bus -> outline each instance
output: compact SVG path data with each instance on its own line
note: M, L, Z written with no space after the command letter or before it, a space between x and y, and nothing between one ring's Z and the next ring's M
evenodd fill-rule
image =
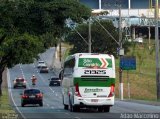
M115 95L115 60L113 55L108 54L88 53L77 53L72 55L71 55L66 58L63 65L63 68L60 75L61 75L62 96L63 101L64 109L76 112L80 111L81 108L94 108L98 109L99 112L108 112L110 111L110 107L114 105Z

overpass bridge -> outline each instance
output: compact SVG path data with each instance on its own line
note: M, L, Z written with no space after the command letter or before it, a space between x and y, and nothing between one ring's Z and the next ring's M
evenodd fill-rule
M131 37L133 38L131 39L135 39L136 37L136 31L137 33L136 29L141 29L141 32L143 29L143 33L145 29L145 34L145 35L149 37L151 37L150 33L151 35L152 33L152 37L154 33L153 33L155 25L155 20L154 18L144 17L131 16L129 17L121 17L122 21L121 19L122 23L121 24L122 29L125 33L125 38L126 40ZM119 26L119 16L96 16L97 19L102 20L111 20L116 28L120 27ZM160 27L160 19L158 23L159 25ZM151 30L152 28L152 32L151 34ZM146 34L146 32L147 32L149 33Z
M121 23L122 31L125 32L125 36L124 40L127 40L131 38L134 39L137 37L142 37L144 36L149 38L154 37L155 20L152 16L151 18L149 17L143 17L131 16L129 17L121 17L122 21ZM92 19L95 20L93 19L100 20L108 20L112 21L114 26L117 28L119 27L119 16L112 16L104 15L101 15L97 16L93 16ZM68 20L68 27L76 27L76 22L75 24L72 20ZM160 27L160 19L158 23L159 25Z

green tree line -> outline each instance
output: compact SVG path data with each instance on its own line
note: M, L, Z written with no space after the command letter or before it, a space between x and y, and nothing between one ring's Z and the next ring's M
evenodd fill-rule
M93 19L91 25L91 48L93 53L103 53L112 54L116 57L118 57L119 43L119 29L113 26L115 25L109 20L101 20L97 21L96 19ZM70 54L84 52L88 52L88 41L89 27L88 23L83 23L85 24L80 24L68 34L65 41L71 45L73 46L70 50ZM125 53L126 53L130 50L128 49L131 43L130 43L127 41L122 40L123 46L124 50L125 48ZM125 36L125 35L123 32L123 40ZM109 33L109 34L105 31L107 30Z
M84 19L88 19L91 15L91 9L81 4L76 0L0 0L0 95L2 95L1 85L2 83L2 73L6 67L10 68L14 66L19 63L32 63L36 57L38 59L38 54L45 51L47 48L52 46L57 43L57 39L61 37L67 30L65 26L65 19L70 18L76 22L80 22Z

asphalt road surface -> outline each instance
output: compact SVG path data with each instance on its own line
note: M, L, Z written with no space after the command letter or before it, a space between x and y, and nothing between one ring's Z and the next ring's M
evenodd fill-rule
M153 118L160 118L160 106L156 106L131 102L126 102L117 100L115 101L115 105L111 108L109 113L105 112L98 112L97 110L93 109L83 109L82 108L80 112L71 112L68 110L64 110L64 108L62 102L61 87L59 86L49 87L49 81L48 79L52 76L54 76L56 72L50 71L48 72L50 73L39 73L39 71L36 67L36 62L32 63L34 64L26 64L24 65L20 64L8 70L8 86L12 105L22 118L27 119L97 119L118 118L148 118L146 119ZM37 88L41 90L44 94L43 107L41 107L37 105L29 105L25 107L21 107L21 101L20 94L25 89L21 88L17 89L13 89L13 79L18 76L24 76L27 81L27 88ZM54 53L54 48L49 48L45 53L41 54L41 59L47 62L48 67L52 64L52 60ZM30 79L33 74L35 74L38 79L38 80L35 87L33 87L31 83L31 79Z

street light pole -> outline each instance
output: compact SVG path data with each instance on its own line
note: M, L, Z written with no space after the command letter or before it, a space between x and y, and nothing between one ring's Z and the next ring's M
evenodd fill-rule
M156 54L156 77L157 91L157 100L160 101L160 71L159 56L159 30L158 27L159 29L158 24L158 19L159 11L158 13L159 9L158 4L159 6L158 1L159 0L156 0L155 7L155 40Z
M89 19L89 30L88 43L88 52L91 53L91 16Z

